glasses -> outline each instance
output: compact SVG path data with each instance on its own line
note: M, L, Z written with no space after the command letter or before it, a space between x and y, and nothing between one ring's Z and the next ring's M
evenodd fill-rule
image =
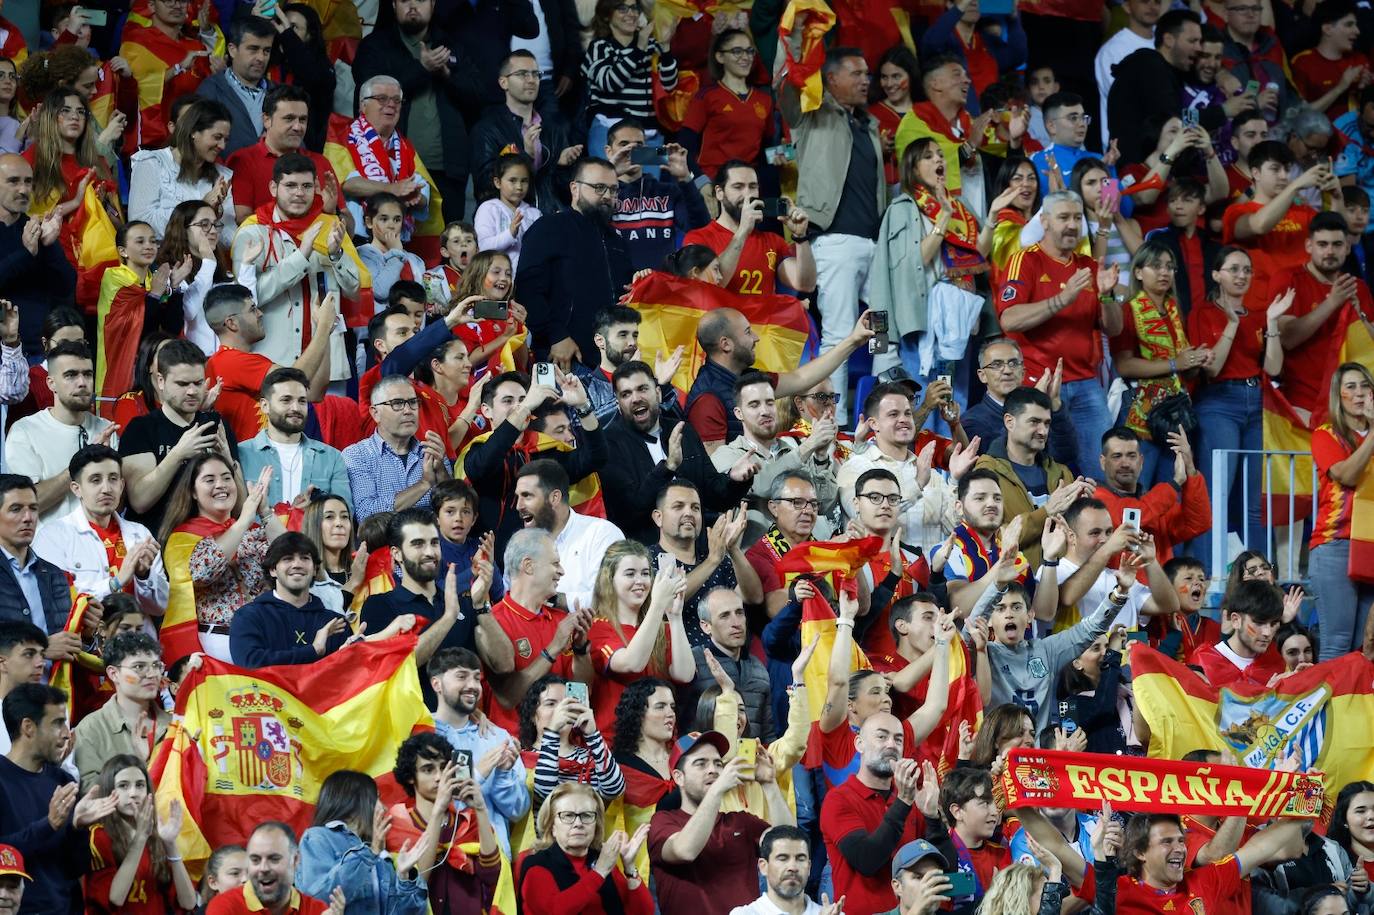
M895 494L887 494L875 492L857 494L857 498L867 499L875 508L885 502L889 506L897 507L901 502L902 498L901 493Z
M86 110L82 108L73 108L69 106L65 106L58 110L59 117L74 118L78 120L84 120L88 117Z
M1059 120L1063 120L1075 125L1089 126L1092 122L1092 118L1090 114L1077 113L1073 113L1060 116Z
M511 78L524 80L529 79L539 79L541 76L541 71L537 70L521 69L523 70L514 70L506 74L507 78Z
M159 661L157 662L139 662L125 665L127 669L140 677L151 675L161 676L165 671L165 665Z
M576 180L577 183L589 189L598 196L614 196L618 195L618 187L614 185L609 185Z
M591 825L595 823L597 815L594 811L558 811L556 815L557 821L564 825L571 825L578 823L585 825Z
M364 100L369 100L376 101L381 107L388 107L399 106L403 101L403 96L397 95L370 95Z
M1247 266L1233 266L1229 267L1221 268L1221 272L1236 275L1248 276L1253 274L1253 267Z
M17 82L17 73L8 71L0 71L0 82Z
M771 501L781 502L790 504L793 509L799 511L809 508L814 511L818 510L820 505L819 500L814 498L809 499L797 497L799 498L780 498Z
M204 232L209 232L213 230L217 232L223 227L223 223L211 220L205 219L189 223L190 227L198 229Z
M985 370L989 370L995 372L1001 372L1007 370L1015 371L1021 369L1024 365L1023 360L1016 358L1011 359L999 359L991 361L982 367Z
M396 412L404 412L417 410L419 405L419 398L399 399L400 398L381 402L377 406L384 406Z
M840 403L841 395L834 393L813 393L802 396L823 407Z
M757 54L756 48L748 47L731 48L722 49L720 53L732 56L737 59L741 60L754 58Z

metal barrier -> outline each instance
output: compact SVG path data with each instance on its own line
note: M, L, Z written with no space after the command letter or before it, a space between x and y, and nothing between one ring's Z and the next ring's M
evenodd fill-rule
M1304 557L1306 519L1315 514L1317 486L1316 470L1310 452L1230 449L1219 449L1212 453L1211 496L1212 526L1210 575L1213 579L1224 578L1228 571L1227 547L1233 482L1227 460L1233 456L1240 458L1235 464L1241 480L1241 539L1247 549L1260 551L1273 563L1277 579L1286 582L1303 581L1306 576ZM1263 543L1248 543L1247 532L1253 499L1262 509ZM1260 461L1258 472L1251 466Z

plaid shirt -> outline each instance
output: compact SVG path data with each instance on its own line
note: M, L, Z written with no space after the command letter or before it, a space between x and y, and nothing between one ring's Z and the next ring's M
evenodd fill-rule
M355 518L359 522L379 512L392 511L398 494L421 481L423 470L423 452L418 441L412 436L405 454L396 453L382 438L378 431L371 436L350 446L343 451L342 456L353 497ZM415 505L422 507L431 507L431 494L427 492ZM445 467L451 471L451 461L445 460Z

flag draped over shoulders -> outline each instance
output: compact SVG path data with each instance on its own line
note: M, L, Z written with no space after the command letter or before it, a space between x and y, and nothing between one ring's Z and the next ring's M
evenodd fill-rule
M129 267L123 264L104 271L96 312L97 316L99 346L97 352L95 385L98 397L111 399L108 404L133 388L134 365L138 346L142 338L148 282Z
M243 844L255 826L266 819L283 820L301 833L310 823L323 779L342 768L376 777L393 770L397 747L419 727L433 726L423 702L413 654L417 636L408 633L382 642L355 644L311 664L246 670L208 657L186 679L177 693L177 719L152 766L159 810L164 817L174 799L186 810L177 846L195 874L214 848L227 844Z
M173 531L164 545L164 562L169 582L168 603L159 634L166 662L170 664L201 649L194 583L191 578L190 559L196 547L205 537L219 537L233 524L232 518L220 523L201 516L196 516L189 519Z

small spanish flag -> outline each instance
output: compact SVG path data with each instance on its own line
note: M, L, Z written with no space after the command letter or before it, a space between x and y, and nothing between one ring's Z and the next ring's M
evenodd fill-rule
M820 106L824 92L821 70L825 56L825 36L835 24L836 14L824 0L789 0L780 20L779 28L780 44L785 56L784 67L785 79L800 90L800 105L802 112L817 110ZM797 27L801 30L799 55L794 58L792 54L792 33Z
M360 613L363 605L369 596L388 592L395 588L394 565L389 545L370 550L366 565L364 583L353 596L350 610Z

